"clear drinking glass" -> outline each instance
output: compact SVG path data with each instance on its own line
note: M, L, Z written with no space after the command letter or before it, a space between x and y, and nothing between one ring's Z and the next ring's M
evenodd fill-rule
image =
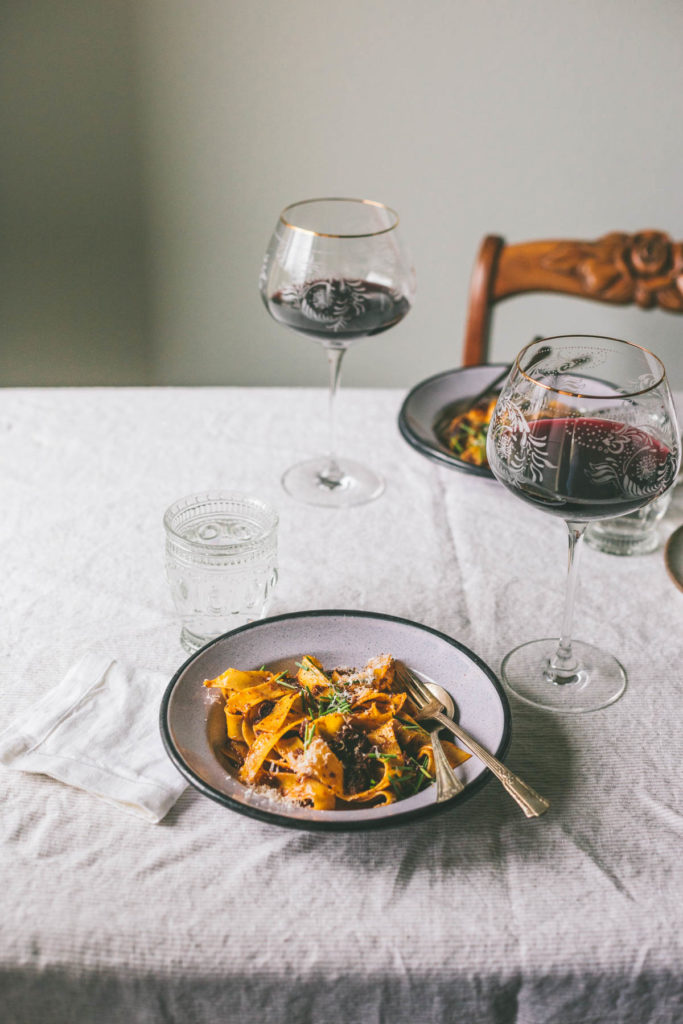
M376 335L399 323L408 313L414 300L415 274L399 229L399 216L386 205L366 200L333 198L308 200L287 206L281 214L267 250L260 277L260 294L269 313L277 322L323 345L327 353L329 366L329 445L327 454L293 466L283 475L283 486L293 497L310 504L338 507L360 504L378 497L385 487L381 477L362 463L337 456L334 408L343 357L349 346L361 338Z
M636 511L623 516L591 523L586 530L585 539L590 546L605 553L623 556L641 555L654 552L660 547L661 540L658 524L665 515L671 501L672 495L671 489Z
M660 360L645 349L621 340L592 336L566 336L536 340L521 351L499 396L488 433L487 457L495 477L518 497L566 522L569 536L569 571L564 615L559 638L530 641L512 650L503 661L501 671L506 684L524 701L551 710L573 713L587 712L609 705L620 697L626 686L626 672L614 656L594 646L573 640L571 633L580 544L588 523L634 512L666 492L674 482L680 461L679 433L670 389Z
M181 644L192 653L213 638L265 615L277 580L277 513L260 499L239 494L215 492L187 496L177 501L167 509L163 519L166 536L166 572L175 606L182 623Z

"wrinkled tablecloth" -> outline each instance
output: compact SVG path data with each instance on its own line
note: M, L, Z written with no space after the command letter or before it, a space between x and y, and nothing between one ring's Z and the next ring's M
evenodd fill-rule
M553 802L548 816L529 822L494 781L468 803L428 821L374 834L316 834L266 825L220 807L189 788L160 825L145 823L81 791L41 776L1 770L0 1018L7 1024L207 1022L329 1024L427 1024L465 1020L483 1024L679 1024L683 1017L683 838L681 633L683 598L666 574L661 551L639 558L617 558L584 548L574 633L614 651L629 670L629 689L617 705L586 716L555 716L511 700L514 732L507 763ZM270 613L316 608L366 609L411 618L453 635L498 671L502 655L518 642L558 631L567 567L565 526L520 502L495 483L435 466L406 446L395 425L403 393L397 390L341 390L338 409L340 450L374 464L388 480L384 497L370 505L337 512L297 504L280 489L280 475L292 462L325 447L326 394L318 389L6 389L0 404L0 562L0 728L56 683L85 650L105 653L169 677L185 658L164 574L162 513L172 499L212 487L257 493L280 510L280 582ZM681 487L662 526L665 535L683 520Z

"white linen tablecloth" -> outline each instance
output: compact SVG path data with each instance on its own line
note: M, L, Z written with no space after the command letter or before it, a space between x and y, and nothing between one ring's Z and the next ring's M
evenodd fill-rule
M140 821L91 796L45 777L1 769L0 1019L7 1024L100 1022L410 1024L466 1020L483 1024L675 1024L683 1020L683 841L681 632L683 597L666 575L662 553L623 560L584 548L574 633L615 651L630 673L627 694L610 709L577 718L545 714L515 701L508 764L553 802L546 817L529 822L494 781L466 805L423 823L374 834L319 834L282 829L230 812L189 788L159 826ZM564 525L519 502L495 483L434 466L407 446L395 427L402 391L342 389L339 399L340 450L370 462L387 476L387 492L371 505L339 512L299 505L282 492L279 477L292 462L325 447L326 394L322 389L6 389L0 403L0 564L0 728L58 682L85 650L103 653L169 676L185 658L164 575L162 513L173 498L212 487L259 494L280 509L280 583L270 613L316 608L362 608L412 618L457 637L498 671L502 654L521 640L557 633L564 594L566 546ZM664 524L665 533L683 520L681 487Z

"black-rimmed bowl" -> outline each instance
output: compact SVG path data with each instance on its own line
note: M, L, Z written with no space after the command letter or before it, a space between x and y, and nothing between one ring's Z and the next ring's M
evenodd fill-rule
M419 453L440 464L472 474L493 479L493 475L488 466L476 466L463 460L453 453L437 435L435 425L446 409L453 407L453 415L461 402L463 412L468 406L468 401L474 398L496 379L510 365L502 363L457 368L442 372L424 380L411 389L403 402L398 419L399 430L406 441Z
M477 795L492 775L474 756L456 769L466 788L451 800L436 804L434 785L412 797L384 806L354 810L317 811L274 799L240 783L230 772L220 752L227 736L221 696L202 685L205 679L215 678L228 667L259 668L262 664L276 671L291 667L307 653L318 657L326 669L341 666L362 667L372 657L382 653L392 654L424 678L441 684L453 695L460 724L501 760L510 742L511 721L508 701L496 676L474 653L454 639L421 624L393 616L361 611L321 610L280 615L254 622L217 638L190 657L172 678L163 698L160 713L161 734L166 750L178 769L198 791L225 807L272 824L311 830L361 830L404 824L435 813Z

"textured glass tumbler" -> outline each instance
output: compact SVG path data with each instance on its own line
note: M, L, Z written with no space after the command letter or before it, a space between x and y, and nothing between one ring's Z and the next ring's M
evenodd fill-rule
M658 549L661 542L658 527L659 522L665 514L671 501L672 492L668 491L642 508L624 516L595 522L589 525L586 531L585 538L587 544L605 553L624 556L648 554Z
M182 623L181 642L187 651L193 652L215 637L265 615L277 580L277 512L258 499L235 493L203 493L182 498L168 508L163 519L166 535L166 573L175 606Z

